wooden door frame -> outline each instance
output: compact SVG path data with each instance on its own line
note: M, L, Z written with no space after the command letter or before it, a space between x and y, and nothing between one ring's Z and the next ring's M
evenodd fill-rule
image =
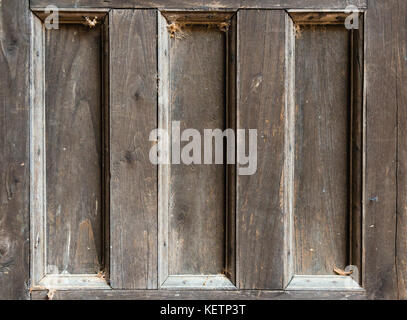
M393 59L405 50L405 16L407 8L403 0L390 0L385 2L378 0L354 0L355 4L365 12L364 120L365 172L363 182L363 215L362 230L364 247L363 276L364 292L243 290L229 291L115 290L56 290L54 297L62 299L257 299L387 299L406 298L405 273L401 269L403 256L407 254L397 241L401 241L398 229L403 227L402 220L397 216L406 214L399 208L400 200L397 196L403 189L397 182L403 178L398 162L400 143L398 138L404 123L400 121L403 107L407 105L402 85L407 82L406 73L392 71L405 68L401 60ZM17 59L21 59L16 67L19 72L14 73L8 72L1 77L12 86L2 89L11 104L5 111L6 116L0 120L10 140L1 144L4 149L12 143L16 146L6 157L0 158L0 163L8 170L7 177L14 177L13 182L9 183L7 189L9 201L4 210L7 219L2 228L6 233L5 242L12 244L9 254L13 263L6 265L1 259L2 267L8 269L0 278L0 298L42 299L47 297L48 290L33 290L29 296L30 281L28 236L30 182L29 163L35 159L30 158L30 106L29 77L25 70L30 64L32 47L26 33L33 33L33 15L29 10L42 11L47 0L31 0L31 8L27 0L18 0L3 5L7 11L18 16L3 17L12 27L4 32L4 41L17 41L19 45ZM303 9L314 11L319 9L333 11L344 8L350 2L343 0L331 0L324 8L318 7L318 1L284 0L269 1L257 0L248 9ZM219 2L205 4L186 1L160 1L128 1L121 7L131 8L180 9L236 9L231 1L225 0L220 8ZM82 0L78 5L90 12L93 0ZM71 11L78 9L67 7L68 0L55 0L54 3ZM113 9L112 5L101 4L106 9ZM17 95L13 86L21 89ZM10 42L5 42L11 51ZM10 187L17 191L11 194ZM387 61L387 68L382 64Z

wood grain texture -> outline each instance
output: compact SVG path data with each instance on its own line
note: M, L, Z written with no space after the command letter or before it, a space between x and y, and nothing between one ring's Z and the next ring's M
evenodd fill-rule
M42 21L34 15L32 15L31 23L31 42L30 89L31 93L30 106L30 240L30 277L31 287L37 286L46 274L46 201L45 187L46 183L45 148L45 114L46 110L45 105L45 48L44 44L45 36L45 31Z
M110 112L111 180L110 184L111 192L110 200L111 204L110 220L111 228L111 284L113 288L132 289L157 288L157 167L150 163L149 153L152 143L148 141L150 131L157 127L157 12L149 10L113 10L110 14L110 93L111 97Z
M364 132L364 95L363 93L364 87L364 22L363 16L359 17L359 30L352 30L352 53L351 60L352 68L351 75L352 79L351 90L351 117L350 121L351 127L351 153L350 157L351 159L350 204L351 215L350 220L350 245L349 264L357 266L359 273L359 284L362 284L362 264L363 242L362 238L363 222L363 170L364 144L363 140Z
M183 9L205 9L209 8L230 9L246 8L259 9L284 9L288 8L311 9L329 8L330 9L343 9L349 5L354 5L363 8L367 7L367 0L277 0L253 0L249 1L241 0L112 0L108 1L90 0L78 0L73 2L72 0L54 0L53 4L61 8L150 8ZM46 0L30 0L31 8L45 8L50 2Z
M227 196L226 215L226 242L225 273L232 283L236 284L236 180L237 168L235 164L227 164L226 183ZM226 106L227 110L226 115L226 122L227 128L232 128L236 133L236 123L237 115L236 111L237 103L237 97L236 93L237 87L237 21L237 15L234 15L230 21L230 25L226 35L227 46L226 85Z
M399 132L397 125L402 123L404 115L406 87L405 89L406 78L405 67L406 63L405 48L406 44L405 31L407 11L405 1L401 0L382 1L371 0L366 15L366 54L365 58L366 72L366 158L364 220L364 285L370 299L395 299L399 297L399 292L405 272L400 268L406 256L402 243L396 243L403 240L403 218L406 214L402 198L404 187L404 165L401 160L404 156L404 142L403 129L405 124L400 125ZM397 195L397 181L401 187ZM400 147L400 154L398 159L397 152ZM401 139L398 145L398 135ZM399 162L399 171L396 169ZM396 228L398 223L401 229Z
M62 291L56 291L52 298L55 300L125 300L365 300L366 296L364 292L349 292L315 291L289 291L247 290L222 291L214 290L216 291L164 290L84 290L80 291L70 290L64 290ZM30 297L34 300L48 300L47 291L33 291Z
M225 213L226 189L225 184L226 166L222 165L187 164L171 165L170 183L169 224L169 274L217 274L222 273L225 266ZM184 39L174 38L170 40L170 66L171 120L180 122L181 134L185 129L192 128L198 130L203 138L204 129L219 129L224 130L226 121L225 92L226 79L225 74L226 48L226 35L217 28L203 25L183 29ZM181 142L182 149L189 142ZM204 148L202 143L202 158Z
M100 26L93 29L80 25L60 25L60 30L46 30L45 37L46 127L46 147L47 241L47 273L54 274L64 273L75 274L95 274L101 269L102 255L102 176L102 155L101 144L102 140L101 123L102 119L101 36Z
M29 273L29 168L29 113L30 95L29 88L30 20L30 13L28 7L28 1L20 0L0 3L0 100L0 191L0 299L28 299Z
M397 175L398 179L397 202L397 224L396 247L396 267L398 295L399 299L407 300L407 145L405 140L407 136L407 17L407 1L398 1L394 15L395 25L398 26L396 38L395 59L397 73L396 74L398 118L398 164Z
M295 127L295 189L294 202L295 264L295 274L315 275L333 274L334 267L344 268L348 262L349 186L349 155L350 75L350 33L342 26L301 26L301 30L297 32L296 46L295 89L296 122Z
M283 285L284 263L283 255L284 243L284 178L283 174L284 164L285 99L285 11L278 11L240 10L238 14L237 85L237 129L258 129L257 172L252 176L237 176L237 277L238 287L242 289L281 289Z

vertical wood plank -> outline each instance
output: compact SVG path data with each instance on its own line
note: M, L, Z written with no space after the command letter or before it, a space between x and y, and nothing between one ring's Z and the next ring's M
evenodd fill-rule
M238 14L238 26L237 89L237 129L248 129L258 129L258 162L257 173L251 176L237 176L237 277L238 287L242 289L278 289L283 287L284 263L283 254L284 248L284 147L285 111L285 11L276 11L240 10Z
M110 17L110 54L111 134L111 180L110 184L111 190L111 284L113 288L132 289L152 289L157 287L157 167L150 163L149 152L152 144L149 140L149 132L157 127L157 14L155 10L112 10Z
M398 161L397 184L398 182L397 199L397 217L396 250L396 268L398 295L399 299L407 300L407 145L406 141L407 133L407 17L407 1L398 1L393 17L396 28L395 43L396 82L397 88L396 94L396 99L398 110Z
M158 285L161 286L168 277L168 219L169 203L170 173L171 165L169 164L170 140L171 138L169 134L165 137L162 137L162 145L166 155L164 164L159 165L158 174ZM167 21L160 12L157 17L158 21L158 79L159 83L158 102L158 123L159 127L168 133L171 128L170 95L170 52L169 47L170 37L167 28Z
M31 45L30 88L31 93L30 110L30 239L30 268L31 286L36 286L45 275L46 271L46 233L45 220L46 208L45 181L46 177L45 170L45 109L45 59L44 40L45 36L43 22L36 16L32 15Z
M102 269L102 193L102 152L101 148L102 136L102 110L101 43L102 37L100 25L92 29L82 25L72 25L64 24L57 30L46 30L45 34L46 132L46 156L47 258L47 273L52 274L68 273L73 274L95 274Z
M369 298L384 299L394 299L398 297L398 278L403 272L397 268L397 263L396 249L402 249L397 244L397 210L404 212L403 207L397 208L397 180L404 179L401 174L397 179L397 116L399 107L403 117L402 94L406 92L405 85L406 81L405 74L399 72L403 62L405 68L405 56L399 55L405 47L406 39L401 37L405 29L406 6L404 0L392 0L388 1L370 0L368 10L366 14L365 35L366 42L365 57L366 76L365 80L366 100L366 162L364 206L364 273L363 282ZM404 171L401 164L399 173ZM406 138L402 136L401 143Z
M350 33L343 25L333 26L298 26L296 43L295 98L295 193L294 197L295 273L306 275L336 274L332 270L336 267L345 268L348 262L349 190L349 164L350 76Z
M29 111L30 97L29 87L30 21L29 2L25 0L0 2L0 99L0 196L0 299L27 299L29 282L29 162Z

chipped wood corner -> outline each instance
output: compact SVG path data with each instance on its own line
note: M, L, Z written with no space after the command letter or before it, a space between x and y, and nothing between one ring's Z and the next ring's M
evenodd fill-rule
M54 296L56 292L56 290L54 289L48 289L47 296L48 300L53 300Z
M186 37L186 33L182 30L182 25L175 22L172 23L167 25L167 29L169 33L171 38L178 39L182 39Z
M31 294L35 291L44 291L48 290L47 288L43 286L38 285L36 286L31 286L29 289L29 293Z
M301 37L301 25L299 24L295 24L294 26L295 32L295 36L297 39Z
M97 274L96 277L97 277L105 281L107 281L106 272L104 270L100 270Z
M89 27L89 28L93 28L99 23L98 18L96 15L93 19L91 19L87 16L84 16L85 22L83 23Z
M334 267L333 271L337 274L343 276L349 276L353 274L353 270L347 271L341 269L337 267Z

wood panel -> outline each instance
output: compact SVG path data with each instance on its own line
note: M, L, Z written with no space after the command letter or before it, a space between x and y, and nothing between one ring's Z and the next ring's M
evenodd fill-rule
M401 0L382 1L369 0L369 10L366 14L366 54L365 58L366 72L366 168L364 204L365 213L364 228L364 286L368 293L368 297L374 299L394 299L398 297L399 284L398 277L402 276L402 271L397 267L403 254L399 252L399 259L396 250L402 248L396 244L397 235L403 233L397 233L397 210L405 210L401 207L397 209L397 181L402 182L403 177L397 174L397 153L398 149L397 136L397 125L398 107L401 112L404 106L401 98L406 87L401 84L407 80L402 77L400 60L405 66L405 58L400 55L407 40L402 37L406 14L405 1ZM402 164L399 172L403 172ZM404 116L402 111L399 115Z
M60 25L59 30L46 30L45 36L46 144L47 246L47 273L54 274L66 273L73 274L94 274L101 270L102 254L102 181L101 177L102 167L102 152L101 148L102 136L101 126L102 114L101 39L101 26L92 29L81 25Z
M224 165L185 164L171 165L170 184L169 225L169 274L222 274L225 266L225 252L226 188L225 184L226 170ZM180 38L175 37L170 40L170 64L171 120L180 122L181 134L185 129L192 128L198 130L203 138L204 129L219 129L224 130L226 124L225 89L226 35L216 27L205 25L198 25L181 30L185 34ZM203 162L204 148L202 143L202 156L199 160ZM189 143L181 142L181 149Z
M397 215L396 255L396 270L397 278L398 298L407 300L407 145L405 141L407 134L407 39L407 2L399 1L397 4L397 10L395 16L395 23L398 27L397 31L395 52L396 56L396 75L398 118L398 138L397 136L398 159L397 184L398 182L397 206L398 210Z
M150 163L149 153L152 143L148 141L150 131L157 127L157 12L150 10L113 10L110 14L110 102L111 175L111 210L110 214L111 230L111 284L113 288L132 289L157 288L157 167Z
M343 25L335 26L297 26L295 65L295 180L294 193L295 273L312 275L335 274L333 270L336 266L342 268L347 265L349 243L348 239L349 211L349 165L350 157L349 150L350 132L349 128L350 114L350 33Z
M283 255L284 243L284 178L283 174L284 166L285 99L285 11L270 11L242 10L238 12L237 87L237 129L244 129L253 129L257 129L258 138L257 153L257 172L252 176L237 176L237 277L238 287L244 289L281 289L283 285L284 263Z
M150 8L185 9L206 9L210 8L219 9L237 9L241 8L262 9L284 9L288 8L311 9L319 9L323 8L336 9L343 9L349 5L354 5L363 8L367 6L367 0L277 0L253 0L249 1L241 0L156 0L115 0L109 1L87 0L78 0L74 2L70 0L54 0L53 4L61 8ZM30 0L31 8L45 8L50 2L46 0Z
M28 1L18 0L0 3L0 28L1 32L0 43L0 128L1 132L0 145L0 183L1 187L0 192L0 299L29 299L28 291L29 273L29 168L29 74L30 34L30 15L28 7Z

